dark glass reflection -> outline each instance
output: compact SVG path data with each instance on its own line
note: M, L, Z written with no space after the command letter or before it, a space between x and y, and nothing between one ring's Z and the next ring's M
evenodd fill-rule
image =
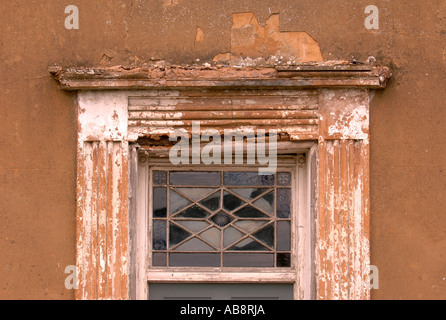
M153 223L153 229L152 227L153 233L152 237L153 239L152 243L153 241L152 247L153 245L153 250L165 250L166 248L166 221L164 220L154 220Z
M196 205L193 206L177 214L176 217L193 218L204 218L208 216L210 214L205 210Z
M153 216L156 218L162 218L166 217L167 213L167 189L163 187L156 187L154 188L153 189Z
M244 199L249 201L264 193L268 190L272 190L271 189L265 188L231 188L230 190L236 194Z
M250 238L248 238L239 242L233 246L229 248L229 250L244 251L263 251L268 250L267 248L258 242Z
M244 202L239 198L225 191L224 193L223 200L223 208L229 211L231 211L241 206Z
M277 253L277 262L276 260L277 267L290 267L291 265L291 257L290 253Z
M171 247L181 242L190 236L191 234L184 229L179 227L174 224L170 223L169 226L169 246Z
M237 216L241 218L260 218L267 217L265 214L253 207L249 205L233 213Z
M214 211L220 208L220 191L219 191L215 193L214 193L206 198L200 202L200 204L212 211Z
M271 224L254 233L253 236L265 243L269 246L274 248L274 224Z

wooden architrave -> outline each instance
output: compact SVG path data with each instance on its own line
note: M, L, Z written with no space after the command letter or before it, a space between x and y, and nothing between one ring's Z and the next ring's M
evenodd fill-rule
M77 248L76 259L79 287L76 291L76 299L129 299L129 280L131 236L129 228L129 199L132 195L129 177L129 162L135 162L134 150L129 153L129 143L151 131L153 122L138 122L138 130L129 128L129 97L141 95L148 90L156 96L159 91L181 90L185 98L191 90L198 90L218 97L231 90L312 90L317 92L317 108L313 110L316 116L309 120L297 118L296 122L288 121L283 132L296 141L317 141L315 194L313 196L315 220L315 278L317 299L370 299L370 292L366 285L370 260L369 235L369 90L385 88L387 80L391 75L387 68L362 65L328 65L321 64L270 68L235 68L171 67L131 68L118 67L108 68L69 68L51 67L49 71L65 90L78 90L77 211ZM265 117L252 123L279 129L287 115L275 112L276 120ZM299 129L311 125L313 131ZM172 129L167 125L166 133Z

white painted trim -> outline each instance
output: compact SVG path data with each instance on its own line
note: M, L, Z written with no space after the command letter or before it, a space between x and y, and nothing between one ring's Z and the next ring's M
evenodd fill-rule
M205 271L195 272L191 271L187 272L174 270L149 270L146 277L153 283L203 283L296 283L296 273L292 271L282 272L274 272L263 270L260 274L258 269L251 270L254 272L247 272L233 271L235 272L227 271Z
M149 195L149 169L147 162L143 163L138 159L138 170L137 211L137 234L136 238L138 242L137 245L137 275L136 296L137 300L146 300L148 296L147 278L146 271L150 261L148 261L149 257L147 253L149 244L148 241L149 237L148 214L149 203L148 205Z

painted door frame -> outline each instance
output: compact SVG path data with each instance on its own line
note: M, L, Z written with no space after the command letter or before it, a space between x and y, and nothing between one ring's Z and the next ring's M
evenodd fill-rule
M370 299L370 291L366 284L370 262L369 227L370 204L369 189L369 90L383 89L390 75L388 68L339 64L308 65L268 68L184 68L180 67L150 68L67 68L53 67L49 70L64 90L78 90L77 211L77 246L76 261L79 286L76 292L76 299L126 299L135 298L131 287L133 243L130 219L134 206L131 201L136 185L130 164L139 161L132 144L145 134L154 132L149 122L135 127L129 117L129 97L143 96L150 92L185 90L202 90L220 94L230 90L316 90L318 103L315 119L304 120L284 129L290 140L298 142L316 141L314 149L315 165L309 170L316 180L309 182L314 190L311 207L315 216L314 238L315 299ZM286 115L276 111L275 119L264 119L262 124L278 128Z

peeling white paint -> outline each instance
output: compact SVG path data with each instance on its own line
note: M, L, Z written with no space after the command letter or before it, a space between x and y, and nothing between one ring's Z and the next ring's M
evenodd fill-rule
M102 245L98 245L99 258L92 256L89 245L93 240L95 223L100 221L101 211L95 216L89 215L92 197L98 192L91 184L93 177L93 162L90 154L80 166L84 166L80 183L84 193L77 195L78 203L86 202L80 216L78 212L78 222L83 226L78 238L78 264L86 272L80 279L81 287L85 288L82 298L94 298L87 287L92 284L86 275L95 267L100 269L99 277L107 276L96 280L99 284L106 282L113 287L129 275L126 241L128 234L125 234L120 216L126 200L120 192L127 187L124 178L126 174L124 162L128 159L127 141L135 141L140 137L153 134L169 134L186 123L182 120L184 113L175 111L176 104L191 104L191 99L168 98L180 96L178 91L150 91L84 91L79 93L79 144L78 155L85 154L84 144L89 141L113 143L111 153L113 162L110 170L102 163L104 171L113 176L111 189L112 193L107 195L107 200L112 202L112 210L107 212L107 220L98 226L105 226L111 234L104 252ZM320 298L326 298L329 291L333 298L345 298L349 291L351 298L367 298L368 295L361 286L364 282L365 264L369 265L369 240L363 231L367 202L363 202L364 198L364 172L359 172L351 183L356 183L354 189L342 194L334 188L332 176L336 173L333 163L317 168L327 182L324 195L324 214L330 215L317 218L320 223L325 218L331 229L324 231L326 238L318 238L316 258L322 263L317 265L318 281L325 286L318 294ZM322 89L317 119L311 119L304 125L279 125L277 133L286 133L293 140L313 140L318 139L327 156L335 157L341 140L362 140L363 146L368 146L369 98L367 91L356 89L341 90ZM165 115L172 119L167 121L163 119L150 120L139 126L129 126L129 103L137 101L151 107L154 101L166 111ZM347 228L339 229L332 213L339 211L338 204L353 203L353 207L343 208L352 218L352 230ZM259 102L255 98L242 100L247 105L254 105ZM231 129L235 131L256 127L244 125ZM150 119L156 117L149 108L147 114ZM282 102L283 96L277 95L278 106ZM235 103L235 99L224 101L229 105ZM285 109L282 114L286 118L290 113ZM326 126L326 131L321 130L321 124ZM268 125L271 119L266 119L264 124ZM348 271L348 281L343 280ZM140 96L151 97L146 100ZM363 100L366 93L368 100ZM318 257L322 251L324 256ZM360 156L367 157L367 153Z
M328 130L328 134L332 136L339 134L344 138L349 138L354 137L357 139L368 139L368 135L367 133L369 125L369 114L368 107L363 105L356 105L354 109L343 112L339 115L334 125L329 126Z

